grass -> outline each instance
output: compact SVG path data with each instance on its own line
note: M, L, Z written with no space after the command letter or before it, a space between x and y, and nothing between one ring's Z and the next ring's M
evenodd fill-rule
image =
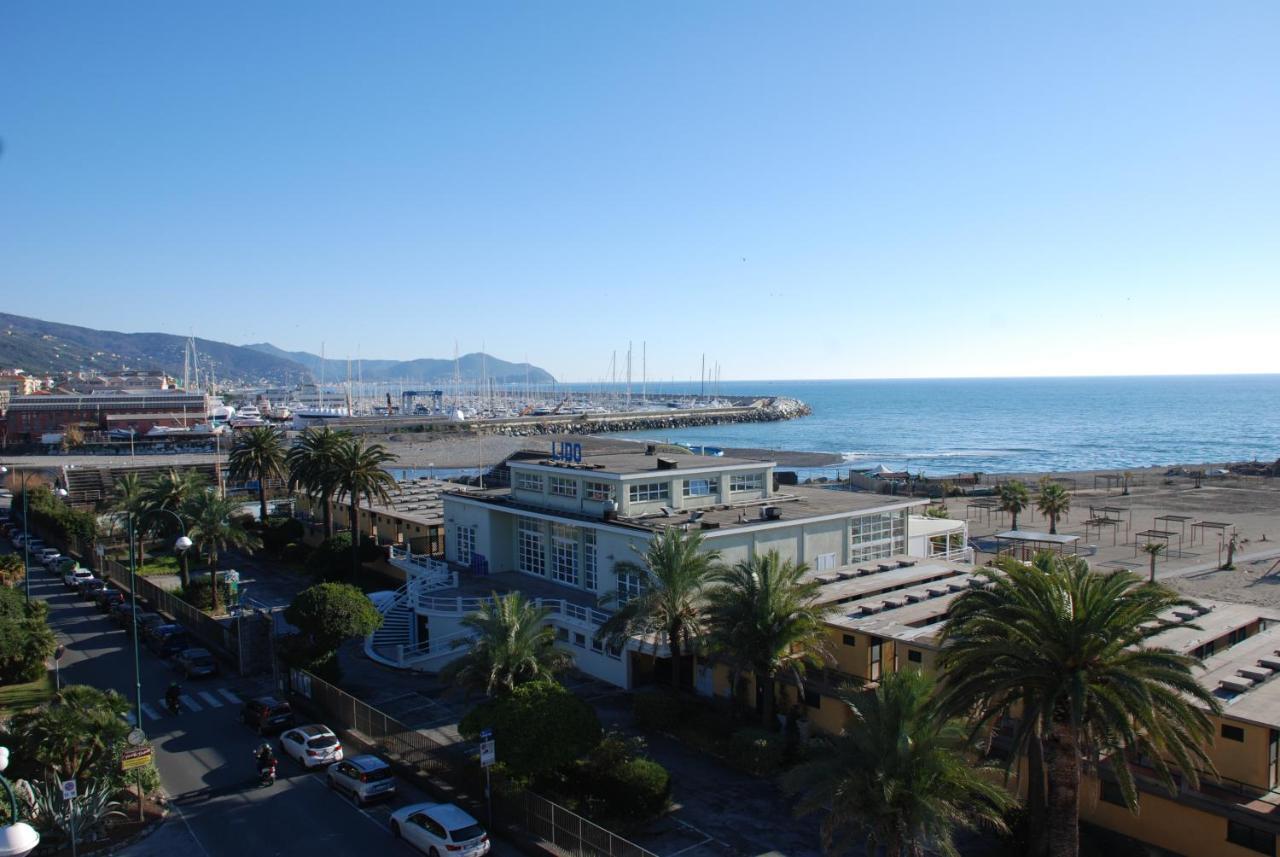
M138 575L144 577L156 575L178 575L180 571L180 563L176 556L168 554L160 554L156 555L145 555L140 558L137 570ZM196 558L192 556L190 570L194 572L203 567ZM128 562L127 554L122 556L112 556L115 560L126 566Z
M54 691L52 677L47 673L41 678L29 683L0 686L0 719L6 718L11 714L37 706L49 700L53 695Z

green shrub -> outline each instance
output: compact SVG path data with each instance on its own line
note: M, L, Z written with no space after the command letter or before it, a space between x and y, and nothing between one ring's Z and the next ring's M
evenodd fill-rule
M274 517L269 519L267 523L261 530L261 536L264 550L275 557L281 555L290 544L300 541L305 536L305 528L301 522L291 517Z
M618 764L590 784L593 798L600 803L606 816L632 822L646 821L662 813L669 805L671 790L671 779L668 771L660 764L648 758L632 758Z
M730 741L730 760L734 765L747 772L763 776L770 776L781 770L785 757L785 740L783 736L756 728L747 728L734 733Z
M203 611L211 611L213 606L211 581L207 578L192 580L189 586L176 589L173 594L187 603ZM220 605L224 608L231 602L231 585L220 573L219 582Z
M530 779L562 770L592 751L601 742L601 729L597 715L589 704L553 680L538 680L517 686L510 694L490 699L469 712L459 724L459 732L469 740L475 740L484 728L492 729L500 763L516 778Z
M312 552L311 548L303 542L289 542L284 548L281 553L281 558L284 562L299 565L306 565Z
M335 580L349 577L351 570L351 558L352 542L350 533L341 533L325 540L312 552L307 561L307 571L320 580ZM382 554L381 550L371 539L361 538L360 563L376 561Z
M642 730L667 732L674 731L682 722L685 707L681 699L673 694L658 691L638 693L633 696L633 712L636 723Z

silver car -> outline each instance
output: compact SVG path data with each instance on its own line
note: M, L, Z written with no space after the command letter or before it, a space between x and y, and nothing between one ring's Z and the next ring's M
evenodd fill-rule
M327 769L326 780L330 788L347 794L360 806L372 801L393 796L396 791L395 781L390 767L387 763L375 756L366 754L350 758L333 764Z

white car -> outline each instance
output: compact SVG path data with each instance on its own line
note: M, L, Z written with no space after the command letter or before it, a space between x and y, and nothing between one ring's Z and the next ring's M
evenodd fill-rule
M319 723L287 729L280 737L280 743L282 755L292 758L308 769L325 766L343 759L342 747L334 732Z
M390 766L384 761L375 756L365 754L340 761L330 766L326 773L326 780L330 788L347 793L357 804L362 805L376 799L393 797L397 788Z
M81 581L87 580L93 578L93 573L87 569L76 567L64 573L63 578L64 586L69 589L77 587Z
M420 803L407 806L392 813L390 825L393 836L403 839L430 857L440 857L446 853L460 857L482 857L490 851L490 840L482 826L469 814L452 804Z
M55 549L47 549L41 552L40 561L45 568L51 568L58 561L62 559L62 555Z

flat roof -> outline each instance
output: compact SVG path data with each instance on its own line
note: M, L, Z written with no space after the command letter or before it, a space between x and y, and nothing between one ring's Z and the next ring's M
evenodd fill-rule
M896 557L890 559L870 561L837 569L818 572L810 571L806 576L806 580L816 580L822 584L819 599L821 603L846 602L868 600L879 595L907 589L922 584L949 579L965 573L962 569L943 562L904 557Z
M1003 540L1040 542L1056 544L1069 544L1079 541L1080 535L1052 534L1047 532L1033 531L1019 529L1006 531L994 534L994 538Z
M617 476L627 476L641 474L651 474L676 475L681 470L730 469L754 467L764 468L777 466L775 461L762 459L734 458L672 453L666 452L651 455L641 452L583 453L581 463L552 460L549 456L541 459L522 458L508 460L508 466L525 468L530 467L550 468L588 475L595 473ZM657 463L660 459L665 462L671 462L676 465L669 469L660 470Z
M1205 660L1205 670L1198 677L1201 684L1218 697L1223 706L1223 716L1274 728L1280 727L1280 625L1261 632Z
M472 499L535 517L562 519L655 532L674 527L701 528L702 536L713 543L718 534L749 528L791 527L798 521L840 517L860 512L891 511L926 505L930 502L927 498L896 497L868 492L856 492L801 486L786 486L786 491L770 497L736 504L677 510L668 517L658 512L637 516L619 516L616 520L604 521L601 515L543 507L514 500L508 488L467 491L461 499ZM759 510L766 505L778 509L779 518L762 520ZM695 521L691 522L691 512L697 513Z

